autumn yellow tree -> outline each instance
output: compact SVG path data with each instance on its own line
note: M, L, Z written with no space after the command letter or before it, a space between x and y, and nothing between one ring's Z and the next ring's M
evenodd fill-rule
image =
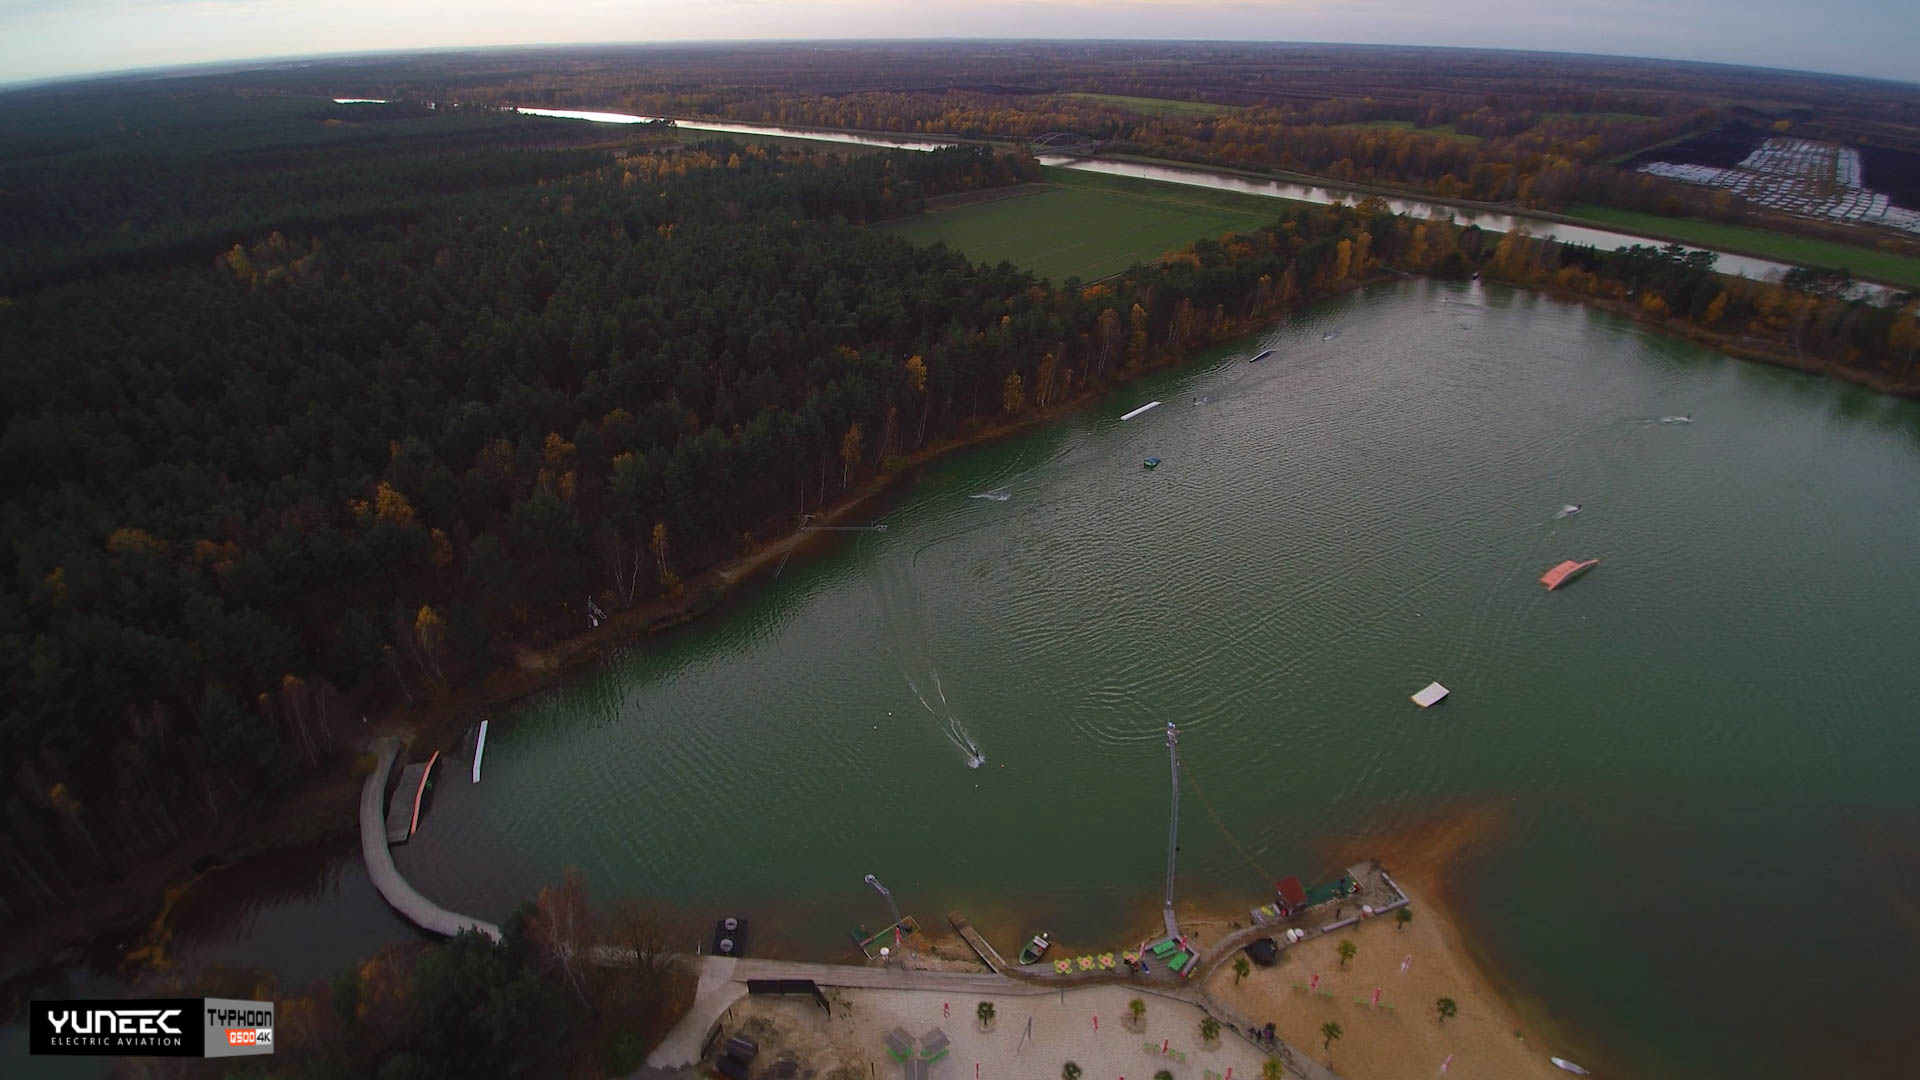
M1099 361L1095 371L1096 376L1103 375L1120 340L1120 321L1117 309L1108 308L1102 311L1098 321L1100 344Z
M677 575L670 569L669 558L669 534L665 522L658 522L653 527L649 546L655 557L659 581L665 591L672 592L678 589L679 583Z
M1353 264L1353 244L1350 239L1342 238L1336 245L1334 259L1328 274L1328 284L1336 285L1346 280Z
M922 395L922 415L920 419L914 444L916 449L924 442L925 432L931 409L931 397L927 393L928 370L924 359L919 355L913 355L907 360L905 365L909 380L915 392Z
M433 683L444 689L447 684L441 665L441 657L445 636L445 622L431 606L423 605L417 611L409 641L421 670Z
M843 438L840 453L843 463L843 490L850 485L851 469L858 464L862 456L862 433L860 423L854 422L849 427Z
M1024 403L1023 378L1017 373L1010 373L1004 382L1003 399L1003 410L1010 415L1020 411Z
M1128 365L1138 365L1144 363L1147 357L1148 343L1147 329L1149 320L1147 311L1137 302L1131 306L1130 319L1130 333L1128 349Z
M414 520L414 511L404 494L383 481L376 487L375 514L380 521L401 526L412 524Z
M1035 403L1038 408L1045 409L1051 402L1054 386L1056 367L1056 355L1049 351L1043 357L1036 370L1035 381Z

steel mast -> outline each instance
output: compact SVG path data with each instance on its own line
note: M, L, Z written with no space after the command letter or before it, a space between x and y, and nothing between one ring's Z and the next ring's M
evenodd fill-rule
M1170 762L1171 804L1166 869L1166 880L1163 911L1165 926L1169 936L1179 936L1173 908L1173 891L1175 876L1178 832L1179 792L1179 770L1177 754L1177 728L1172 722L1168 722L1166 731Z

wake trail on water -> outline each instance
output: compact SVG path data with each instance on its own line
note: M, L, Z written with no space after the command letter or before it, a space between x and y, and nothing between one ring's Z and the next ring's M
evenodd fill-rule
M987 760L985 753L965 727L957 711L948 701L932 651L925 604L909 570L883 564L876 566L873 575L875 592L888 647L913 695L935 721L942 736L960 750L969 768L979 769Z

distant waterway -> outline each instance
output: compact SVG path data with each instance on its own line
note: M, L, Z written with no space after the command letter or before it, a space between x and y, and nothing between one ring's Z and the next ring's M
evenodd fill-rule
M1308 185L1163 164L1042 154L1036 160L1048 166L1318 204L1355 203L1370 196L1366 193L1333 185ZM1418 217L1450 217L1464 225L1474 225L1496 234L1525 229L1532 235L1607 250L1639 244L1666 245L1665 241L1615 231L1461 207L1409 197L1391 197L1384 200L1393 212ZM678 127L724 133L770 136L925 151L956 145L950 141L879 136L861 133L760 124L673 118ZM1690 250L1714 250L1718 271L1761 280L1777 280L1791 265L1714 249L1686 247ZM668 118L616 112L520 108L522 114L623 124L652 122Z
M1245 910L1282 874L1327 881L1347 856L1462 810L1494 824L1452 879L1474 946L1575 1036L1568 1056L1632 1077L1905 1076L1920 1050L1916 855L1920 608L1920 404L1716 354L1607 313L1489 284L1412 281L1366 287L1043 426L934 462L874 515L889 531L839 537L685 629L643 641L493 725L482 784L452 772L398 865L423 893L450 908L494 921L575 866L597 897L657 896L700 920L730 912L753 920L755 950L845 960L853 927L885 925L888 909L861 878L874 873L925 924L961 910L1003 949L1044 928L1070 949L1111 944L1156 923L1166 852L1166 721L1178 723L1187 768L1176 891L1182 909ZM412 933L374 898L348 844L233 874L182 915L178 963L266 964L294 983ZM1574 584L1548 594L1537 578L1564 558L1602 560ZM1437 678L1453 697L1423 712L1407 696Z

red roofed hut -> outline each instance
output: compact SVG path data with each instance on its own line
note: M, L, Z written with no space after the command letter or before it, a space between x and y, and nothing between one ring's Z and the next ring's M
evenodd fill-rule
M1283 916L1291 918L1306 908L1307 900L1306 892L1299 879L1293 875L1275 882L1275 887L1278 905Z

